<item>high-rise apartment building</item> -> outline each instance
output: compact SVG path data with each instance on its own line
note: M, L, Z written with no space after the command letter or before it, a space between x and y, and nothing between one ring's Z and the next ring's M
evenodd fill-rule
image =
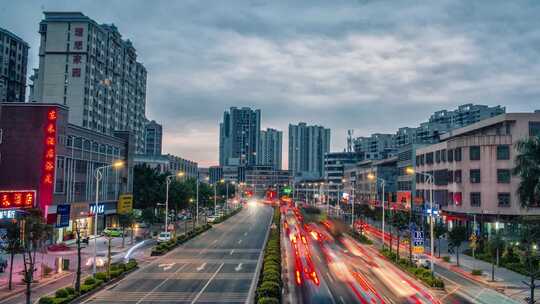
M157 123L157 122L153 120L146 123L144 133L144 139L145 149L144 154L149 155L162 155L162 125Z
M330 129L315 125L310 126L302 122L297 125L289 124L289 169L295 178L303 178L314 179L324 177L324 155L330 151Z
M27 73L28 44L16 35L0 27L0 102L24 102L25 100L26 81Z
M258 155L258 164L261 165L270 166L275 169L282 169L282 132L275 129L269 128L266 130L260 130L260 136L259 147L257 157Z
M112 25L100 24L79 12L44 12L45 17L40 24L41 43L39 51L39 72L34 76L35 82L31 101L66 104L70 109L69 122L101 133L110 134L117 130L126 130L135 133L136 153L144 153L144 138L147 70L137 59L136 51L130 40L124 40L116 27Z
M247 107L239 108L231 107L229 111L224 111L223 120L220 124L219 162L221 166L238 166L255 165L257 162L257 151L259 143L260 127L261 114L260 110L253 110Z
M363 159L372 160L382 159L390 157L395 153L395 139L393 134L386 134L376 133L366 137L359 137L355 139L354 144L354 149L356 153L361 155Z

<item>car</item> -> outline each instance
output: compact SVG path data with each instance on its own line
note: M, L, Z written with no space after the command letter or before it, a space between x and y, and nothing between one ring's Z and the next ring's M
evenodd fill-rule
M121 237L122 235L122 229L117 227L108 227L103 230L103 235L105 235L111 237Z
M216 221L217 217L215 216L208 216L207 219L208 222L212 223Z
M430 258L426 255L418 254L413 256L413 262L417 267L430 268L431 262Z
M171 232L167 232L163 231L158 235L157 242L159 243L163 242L167 242L167 241L171 240Z
M148 224L144 222L137 222L139 223L135 223L134 227L137 228L148 228Z

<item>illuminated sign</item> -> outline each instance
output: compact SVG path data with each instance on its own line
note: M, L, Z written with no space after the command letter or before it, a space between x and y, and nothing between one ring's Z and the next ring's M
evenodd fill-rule
M133 195L129 194L121 194L119 198L117 208L117 213L120 214L127 214L133 211Z
M16 216L16 211L14 210L0 210L0 220L5 219L14 219Z
M46 114L44 133L44 145L42 169L42 176L40 192L41 207L43 207L51 204L55 170L56 145L57 125L58 111L54 108L50 108Z
M33 190L0 190L0 209L26 208L30 208L34 207L36 192Z
M103 204L98 204L98 214L104 214L105 209L105 205ZM96 207L94 203L93 205L90 205L90 212L91 214L95 214Z

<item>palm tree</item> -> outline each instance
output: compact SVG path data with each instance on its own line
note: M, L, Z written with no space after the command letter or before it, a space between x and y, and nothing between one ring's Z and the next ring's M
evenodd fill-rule
M519 176L521 179L517 192L522 206L525 207L537 206L540 202L540 136L534 136L529 138L518 141L515 146L519 154L515 158L515 162L516 166L513 170L513 174Z

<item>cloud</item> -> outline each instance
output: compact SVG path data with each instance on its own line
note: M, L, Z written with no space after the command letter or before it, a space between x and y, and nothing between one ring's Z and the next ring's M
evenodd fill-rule
M346 129L356 129L359 136L377 132L392 132L402 126L414 126L427 119L431 112L465 103L502 104L510 111L528 111L538 108L540 92L538 83L540 72L540 21L537 17L539 6L536 2L480 1L453 1L419 2L414 5L392 1L158 1L150 3L139 1L127 6L123 2L99 1L76 3L69 1L29 1L8 3L0 14L1 25L17 33L31 44L30 68L36 66L39 41L37 31L42 9L81 11L99 22L115 23L124 37L131 39L148 71L147 116L163 123L165 128L164 150L206 164L217 162L219 124L223 111L232 106L249 106L262 109L262 126L284 130L285 143L287 124L304 121L332 128L332 150L344 149Z

